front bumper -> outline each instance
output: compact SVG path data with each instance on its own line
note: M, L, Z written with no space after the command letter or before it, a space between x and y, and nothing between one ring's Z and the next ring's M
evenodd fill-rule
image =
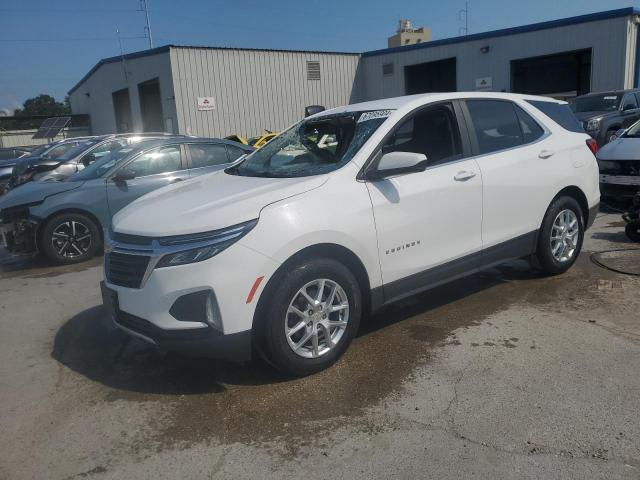
M640 191L640 175L624 175L600 174L600 189L602 197L631 198Z
M37 251L37 244L36 237L39 223L31 218L20 218L7 221L0 220L0 246L12 253L32 253Z
M104 303L107 307L116 326L126 332L158 347L192 356L209 357L241 362L251 359L252 347L251 329L244 331L226 335L209 326L198 329L176 330L167 330L160 328L149 321L123 311L119 308L118 301L114 299L113 291L106 287L105 282L101 282L101 287Z
M210 259L200 262L177 266L152 269L137 289L111 283L106 275L104 286L117 294L117 305L112 309L115 322L121 328L131 334L168 349L197 355L238 360L246 360L250 354L250 338L256 304L267 280L279 266L273 260L240 244L236 243ZM219 322L216 326L196 318L192 321L179 320L174 309L175 305L186 296L204 291L212 291L215 298ZM259 277L263 277L250 301L248 295Z

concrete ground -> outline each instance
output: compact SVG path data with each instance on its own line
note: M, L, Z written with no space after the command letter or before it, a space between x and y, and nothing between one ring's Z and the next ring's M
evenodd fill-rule
M640 278L604 270L589 259L592 251L640 247L627 242L619 215L601 213L577 264L566 275L540 279L522 261L466 279L396 304L368 320L342 361L326 372L301 380L285 380L259 362L241 366L159 352L141 341L127 337L112 326L99 302L100 259L75 267L49 267L38 261L0 258L0 479L213 478L515 478L640 479ZM640 250L617 262L640 269Z

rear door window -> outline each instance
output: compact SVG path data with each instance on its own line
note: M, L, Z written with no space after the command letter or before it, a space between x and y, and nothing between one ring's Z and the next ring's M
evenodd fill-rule
M221 165L229 162L226 149L224 144L203 144L192 144L188 145L191 158L191 168L197 168Z
M232 162L236 160L248 152L246 152L239 148L231 145L226 145L227 151L229 157L229 161Z
M179 145L173 145L149 151L144 153L128 164L126 168L134 172L136 178L158 174L175 172L183 169Z
M467 100L466 102L471 118L480 154L486 154L515 147L523 144L524 140L519 118L516 113L515 106L512 102L499 100Z

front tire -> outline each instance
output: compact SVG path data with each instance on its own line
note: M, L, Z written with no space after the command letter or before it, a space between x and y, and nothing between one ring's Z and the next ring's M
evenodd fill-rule
M584 217L581 207L573 197L561 196L553 201L546 213L539 233L536 253L536 257L541 268L548 275L556 275L566 272L575 262L581 250L584 236Z
M291 268L279 282L267 307L262 330L262 352L268 362L286 375L295 376L306 376L328 368L345 352L358 330L362 309L362 298L359 284L352 272L339 262L326 258L317 258L302 261Z
M73 264L85 261L93 257L101 244L99 228L93 220L85 215L76 213L60 214L47 221L42 230L40 237L40 249L48 259L57 264Z

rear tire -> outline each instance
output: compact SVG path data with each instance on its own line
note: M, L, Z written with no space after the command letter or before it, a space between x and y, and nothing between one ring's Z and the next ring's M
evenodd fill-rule
M60 265L80 263L93 257L96 253L101 244L100 227L88 216L77 213L60 214L47 221L43 227L40 237L40 249L50 261Z
M262 345L261 352L269 363L283 373L290 376L306 376L328 368L345 352L358 330L362 309L362 298L359 284L352 272L339 262L328 258L317 258L304 260L290 268L284 277L279 279L276 287L268 293L272 296L264 311L266 316L261 320L260 337Z
M561 196L554 200L546 212L538 237L536 252L536 258L543 272L548 275L556 275L566 272L575 262L581 250L584 236L584 215L580 206L574 198L566 196Z

